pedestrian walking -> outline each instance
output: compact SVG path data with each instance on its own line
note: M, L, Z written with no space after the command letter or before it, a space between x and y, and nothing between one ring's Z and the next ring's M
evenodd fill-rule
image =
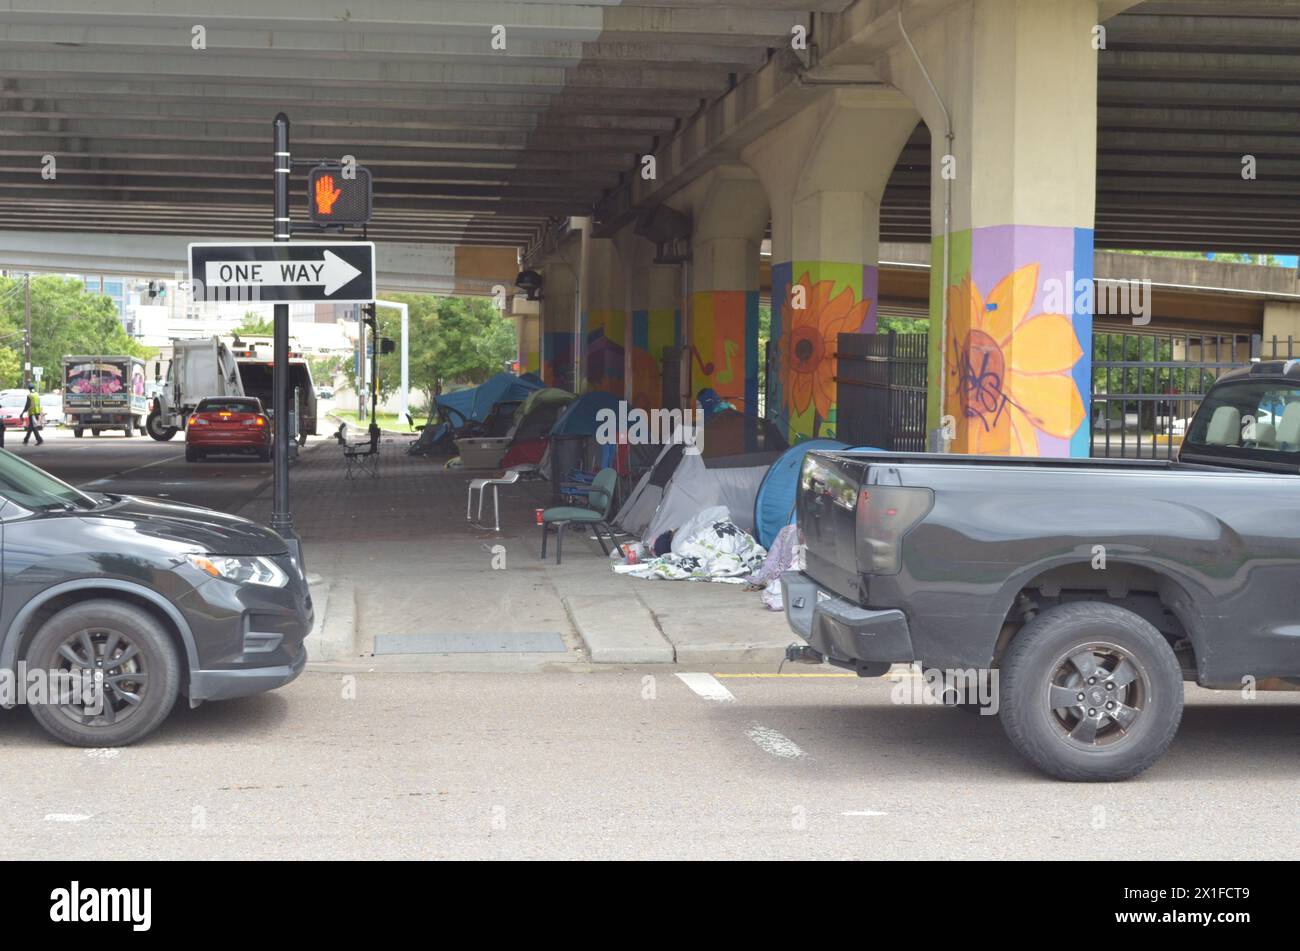
M43 439L37 424L41 413L40 397L36 390L35 385L29 385L29 391L24 411L27 416L26 430L23 442L26 446L34 434L38 445L43 444Z

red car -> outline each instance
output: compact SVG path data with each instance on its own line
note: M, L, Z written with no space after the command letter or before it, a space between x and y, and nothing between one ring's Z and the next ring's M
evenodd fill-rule
M270 459L272 440L272 427L259 399L251 397L213 397L202 400L186 420L186 461L195 462L209 454L236 453L254 453L262 462Z

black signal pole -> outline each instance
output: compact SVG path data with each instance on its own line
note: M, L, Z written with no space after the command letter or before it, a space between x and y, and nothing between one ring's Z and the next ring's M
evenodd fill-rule
M288 542L291 554L303 566L300 541L293 528L293 517L289 505L288 465L290 433L289 418L289 307L287 303L274 306L273 367L273 391L272 402L274 418L273 483L273 501L271 527ZM276 242L289 241L291 234L289 207L289 183L291 164L289 145L289 119L283 112L274 118L274 218L273 237Z

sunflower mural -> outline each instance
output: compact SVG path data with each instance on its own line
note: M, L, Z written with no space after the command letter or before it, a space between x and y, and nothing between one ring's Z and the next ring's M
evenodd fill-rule
M833 412L836 403L835 358L839 333L862 331L870 315L872 301L859 298L852 286L845 286L836 294L834 280L812 281L806 272L788 288L782 312L789 325L783 331L778 353L780 379L783 386L791 438L833 434Z
M949 311L945 403L947 413L955 419L955 437L950 451L983 454L1040 455L1040 436L1070 439L1086 417L1083 401L1072 373L1083 353L1069 315L1033 311L1038 289L1040 266L1032 262L1002 278L984 298L970 275L947 289Z

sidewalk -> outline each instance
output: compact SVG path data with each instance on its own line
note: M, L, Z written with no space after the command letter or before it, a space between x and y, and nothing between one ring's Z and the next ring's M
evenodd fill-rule
M793 638L782 613L767 611L756 594L735 585L637 579L615 575L593 536L566 531L563 565L555 565L553 546L543 563L534 511L551 503L549 482L522 482L500 488L502 532L493 532L491 493L484 504L485 530L465 521L467 484L492 472L445 470L440 460L410 457L403 451L414 437L384 434L377 480L365 475L346 481L339 447L331 440L311 444L290 468L291 505L318 608L312 655L317 660L367 669L409 670L436 669L519 669L610 664L672 664L776 669ZM270 487L239 513L263 523L270 523Z

